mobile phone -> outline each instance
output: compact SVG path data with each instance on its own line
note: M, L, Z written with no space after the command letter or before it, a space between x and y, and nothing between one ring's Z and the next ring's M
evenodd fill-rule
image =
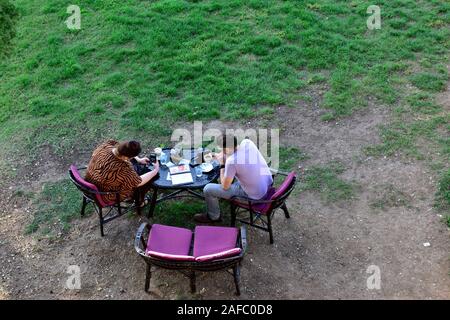
M157 159L156 153L150 153L149 158L151 164L156 163Z

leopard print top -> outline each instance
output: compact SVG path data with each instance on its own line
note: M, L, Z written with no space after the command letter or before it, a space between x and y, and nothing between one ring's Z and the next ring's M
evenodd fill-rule
M134 190L138 187L142 180L139 175L135 172L131 162L122 160L115 156L112 150L118 146L118 142L114 140L108 140L108 141L98 146L93 153L93 154L88 166L85 178L88 182L92 183L98 187L100 191L106 192L109 191L120 191L120 199L121 201L132 198ZM103 195L104 200L108 202L116 202L116 195Z

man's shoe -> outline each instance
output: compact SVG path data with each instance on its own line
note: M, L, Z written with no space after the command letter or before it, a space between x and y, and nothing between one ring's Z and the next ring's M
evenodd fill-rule
M210 219L208 215L206 214L197 214L194 216L194 220L197 222L202 223L212 223L221 222L221 219L214 220Z

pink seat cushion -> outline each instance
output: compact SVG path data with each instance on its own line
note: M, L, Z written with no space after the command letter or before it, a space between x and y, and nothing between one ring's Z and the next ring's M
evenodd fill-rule
M273 201L276 200L282 196L288 191L294 180L296 176L295 172L290 172L281 185L276 189L271 187L266 195L262 200L269 200ZM252 204L252 210L258 212L264 215L270 211L271 207L271 203L264 203L262 204ZM234 200L233 203L241 208L250 209L248 202Z
M208 255L201 256L195 257L195 261L201 262L224 258L234 256L239 254L243 250L240 248L234 248L232 249L231 249L216 253Z
M180 260L179 258L184 256L188 259L194 258L190 256L190 249L192 237L192 232L188 229L157 224L154 224L151 229L147 246L147 253L154 256L159 254L159 257L169 259ZM174 256L181 256L175 259Z
M198 226L195 229L195 234L193 255L197 258L217 254L222 254L220 257L235 255L241 251L239 250L231 250L237 248L236 245L238 234L238 229L231 227ZM216 257L208 258L209 259L213 259ZM223 255L224 251L226 255Z
M166 254L158 252L152 251L147 251L147 255L158 258L167 260L182 261L194 261L195 259L193 256L181 255Z
M84 187L88 189L90 189L95 192L99 191L97 187L93 184L88 182L83 178L81 176L79 173L78 169L73 165L70 166L70 171L72 172L73 176L77 183ZM114 204L114 202L108 202L103 199L100 194L95 194L95 197L101 207L106 207L110 206Z
M295 172L290 172L286 178L276 191L271 197L271 200L275 200L284 195L289 188L292 184L296 176Z
M266 214L269 210L271 205L271 203L263 203L261 204L252 204L252 208L253 210L262 214ZM272 196L276 192L275 188L271 187L270 188L270 189L262 200L271 200ZM233 203L238 206L246 209L250 209L249 208L248 202L234 200Z

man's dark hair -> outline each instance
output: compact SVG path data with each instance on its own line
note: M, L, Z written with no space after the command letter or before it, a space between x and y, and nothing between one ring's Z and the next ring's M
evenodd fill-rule
M222 134L222 135L218 137L218 141L217 142L218 146L222 148L222 149L227 148L231 148L234 150L236 150L237 146L237 139L235 135L231 134Z
M125 156L129 158L132 158L140 154L141 150L140 142L136 141L132 141L134 140L126 142L121 142L118 147L118 153L123 156Z

